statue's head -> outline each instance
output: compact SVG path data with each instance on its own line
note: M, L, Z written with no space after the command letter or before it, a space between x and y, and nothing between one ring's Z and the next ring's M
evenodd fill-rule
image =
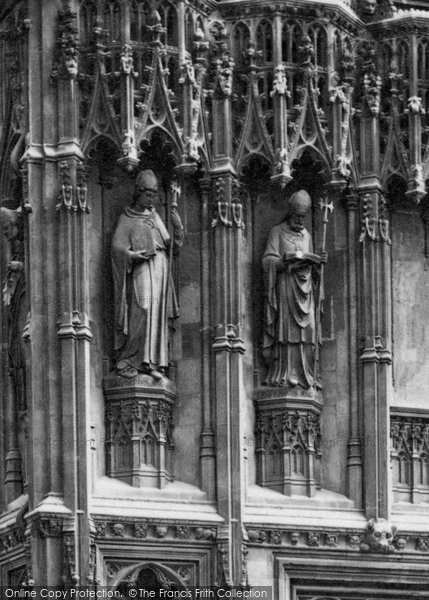
M361 6L365 14L372 15L375 13L377 5L377 0L362 0L361 2Z
M135 202L134 206L137 210L142 211L145 209L149 209L153 207L153 203L158 194L158 182L156 177L152 170L147 169L140 172L137 176L135 182L135 195L134 193Z
M0 217L1 227L4 235L8 241L13 241L18 238L20 233L21 227L21 214L19 210L15 210L4 207L0 207Z
M311 206L311 196L304 190L300 190L291 195L288 202L288 208L286 218L292 230L298 232L302 231L304 228L304 221L306 216L310 210Z

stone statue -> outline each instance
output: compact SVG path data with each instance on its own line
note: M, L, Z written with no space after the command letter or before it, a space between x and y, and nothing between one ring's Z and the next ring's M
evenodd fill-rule
M304 220L311 207L311 198L306 191L300 190L290 197L285 221L271 229L262 262L266 281L266 295L263 352L269 369L264 383L271 386L300 386L305 389L315 386L320 387L317 378L316 346L319 342L316 314L316 286L321 258L313 253L311 234L303 227Z
M9 209L1 206L0 211L1 229L8 245L10 259L7 265L6 277L3 283L3 298L7 327L7 338L8 368L13 390L14 416L15 424L9 433L7 453L5 458L6 472L6 482L14 488L10 500L23 492L22 484L26 485L27 469L26 444L27 440L27 413L25 367L25 355L24 344L22 336L28 317L25 295L24 252L24 237L22 213L20 209Z
M20 210L16 210L0 207L0 215L3 234L10 247L10 260L7 265L7 272L3 287L3 301L7 309L8 335L9 370L13 380L17 403L20 410L25 410L26 405L24 383L24 354L21 337L27 317L25 304L24 255L23 224Z
M136 177L134 200L121 215L113 237L112 251L113 274L115 293L115 324L116 328L115 347L118 351L116 370L122 376L131 378L136 376L139 372L148 373L157 380L162 378L168 365L168 340L169 320L174 319L178 316L177 302L172 278L172 245L181 246L183 242L183 227L175 203L171 204L170 218L173 232L172 239L164 223L153 206L153 202L158 193L158 182L153 172L145 169Z
M377 0L361 0L360 6L365 14L370 15L374 15L377 7Z

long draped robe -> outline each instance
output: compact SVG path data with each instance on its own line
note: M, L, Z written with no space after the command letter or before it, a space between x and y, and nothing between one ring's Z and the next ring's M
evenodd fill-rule
M115 292L115 316L116 326L115 349L119 350L118 363L122 367L129 366L141 371L146 367L164 368L168 366L168 334L169 320L178 317L178 308L172 280L168 256L168 252L171 243L170 236L161 218L153 208L148 215L128 207L121 216L114 234L112 244L112 261ZM128 255L128 250L145 251L150 258L140 263L132 262Z
M315 384L315 350L317 339L315 321L315 297L314 266L304 258L285 265L283 261L284 254L292 252L312 253L312 238L305 229L301 232L294 232L286 221L271 230L262 262L266 278L265 326L264 333L263 352L268 364L268 373L265 381L266 385L282 386L288 383L298 384L306 390Z

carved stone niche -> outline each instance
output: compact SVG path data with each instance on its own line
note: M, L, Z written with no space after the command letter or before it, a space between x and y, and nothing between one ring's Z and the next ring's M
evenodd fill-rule
M304 390L296 388L260 389L255 392L256 426L255 430L257 466L257 484L288 496L297 495L312 497L320 487L321 439L320 433L321 395L314 390Z
M390 424L392 480L394 500L418 503L429 501L429 411L418 409L409 409L396 407L391 409Z
M149 375L140 374L131 380L112 373L104 379L104 391L106 402L106 471L108 476L116 478L135 487L156 487L161 488L173 480L172 467L172 458L174 446L172 436L173 425L172 412L177 391L171 381L166 378L157 381Z

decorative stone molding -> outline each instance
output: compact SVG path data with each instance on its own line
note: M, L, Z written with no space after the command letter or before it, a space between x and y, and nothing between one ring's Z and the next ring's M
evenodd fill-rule
M311 548L322 553L327 551L338 552L355 552L388 554L397 552L410 554L423 553L429 553L429 536L416 533L397 534L396 528L386 521L379 518L378 523L371 519L365 530L354 530L346 531L338 529L291 530L279 528L251 527L247 528L248 545L255 547L260 546L302 549Z
M139 375L131 380L113 374L104 379L104 388L106 400L106 426L107 474L135 486L163 487L168 481L172 481L172 455L174 447L172 436L173 424L172 413L175 396L175 389L172 383L165 378L157 382L150 375Z
M0 554L6 553L15 548L23 546L25 541L23 533L18 529L15 528L4 535L0 537Z
M214 542L217 538L217 527L209 527L188 522L167 521L157 522L146 520L142 521L130 518L131 519L119 521L115 520L95 520L96 536L98 538L110 539L119 538L123 541L130 541L138 539L153 539L169 541L173 539L180 540L184 542Z
M228 98L231 96L232 90L232 82L234 62L228 50L227 42L228 38L228 32L223 23L219 22L214 22L211 32L215 41L215 56L213 60L213 65L215 69L215 82L214 91L219 97Z
M62 534L63 522L63 518L54 517L44 517L37 520L34 524L35 531L39 537L43 538L54 537L60 537Z
M108 560L105 564L108 584L121 591L132 588L138 589L143 587L144 579L149 572L153 573L164 589L172 592L178 589L178 586L194 586L197 584L198 570L198 566L196 562L180 560L163 560L162 564L156 561L153 561L136 564L136 561L114 561Z
M393 480L393 489L396 500L403 500L415 503L429 500L429 414L424 414L406 415L392 414L390 422L391 457Z
M57 210L63 208L69 211L79 211L85 213L89 213L90 209L88 205L87 192L87 171L86 167L82 161L78 161L62 160L59 164L59 179L60 183L58 195Z
M318 487L321 455L320 446L321 439L320 428L321 403L313 391L300 390L298 386L287 391L277 390L258 390L255 395L256 421L255 435L256 439L257 471L257 481L259 485L278 491L286 495L298 494L312 496Z

